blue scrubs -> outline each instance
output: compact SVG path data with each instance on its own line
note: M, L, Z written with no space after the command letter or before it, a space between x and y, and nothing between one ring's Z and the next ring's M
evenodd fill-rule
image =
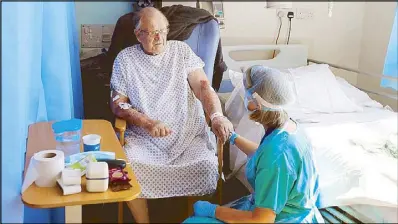
M247 211L253 211L255 207L271 209L276 213L275 223L285 223L289 222L296 223L319 223L324 221L316 206L316 202L319 194L318 175L315 168L313 157L312 148L305 134L297 124L297 129L294 134L290 134L281 129L275 129L269 135L265 135L262 140L259 147L253 155L249 157L246 167L246 174L248 181L255 191L250 195L237 200L230 205L231 208ZM222 223L220 220L209 218L192 216L183 223Z

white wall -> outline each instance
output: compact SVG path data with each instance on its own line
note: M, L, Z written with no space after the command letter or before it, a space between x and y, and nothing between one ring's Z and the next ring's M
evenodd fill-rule
M328 18L328 2L293 2L293 8L310 8L314 10L315 15L314 19L304 20L292 19L292 26L290 43L302 43L308 45L309 49L309 57L311 58L354 68L358 67L360 48L360 43L362 32L362 21L364 13L365 3L361 2L334 2L333 17ZM221 30L222 41L224 45L244 44L267 44L274 43L278 27L278 19L275 9L267 9L264 2L224 2L225 18L226 29ZM283 22L279 43L284 43L287 36L288 21L286 17Z
M359 60L359 70L378 75L383 73L384 64L392 29L397 3L395 2L367 2L364 13L362 37L361 42L361 50ZM377 92L393 93L391 90L380 87L381 78L374 78L366 76L358 76L357 82L360 87ZM380 97L376 95L371 95L372 98L384 104L391 106L394 110L398 110L397 100L393 100Z
M395 11L397 3L395 2L367 2L365 6L363 21L362 37L361 42L361 49L359 61L359 69L369 72L373 73L382 74L387 50L390 38L395 15Z

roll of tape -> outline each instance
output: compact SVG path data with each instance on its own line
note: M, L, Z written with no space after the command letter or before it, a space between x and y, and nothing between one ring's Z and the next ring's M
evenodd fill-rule
M59 150L44 150L34 154L30 161L22 187L22 194L31 184L35 183L39 187L52 187L56 186L57 180L61 175L61 173L65 166L64 159L64 153Z

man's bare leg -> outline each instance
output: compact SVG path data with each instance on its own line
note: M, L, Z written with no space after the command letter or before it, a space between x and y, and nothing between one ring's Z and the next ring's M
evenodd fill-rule
M138 198L131 201L127 202L127 204L134 218L136 223L149 223L149 214L148 210L147 199L142 198Z

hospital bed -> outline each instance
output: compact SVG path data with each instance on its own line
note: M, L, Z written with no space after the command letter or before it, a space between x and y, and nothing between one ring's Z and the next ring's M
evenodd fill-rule
M318 71L312 69L322 67L322 62L308 59L308 52L306 47L302 45L251 45L247 46L223 46L223 57L230 71L224 73L223 79L218 95L225 105L226 115L235 118L230 114L240 110L243 105L236 102L230 98L240 98L233 91L236 85L236 78L252 65L262 65L288 72L293 76L300 73L301 80L295 80L295 87L298 95L303 91L320 87L315 84L324 83L320 90L327 89L330 98L344 97L341 92L357 107L349 111L316 112L301 107L302 103L310 107L312 103L316 103L316 97L323 97L319 95L305 102L298 96L300 103L286 109L291 116L299 122L306 132L313 146L316 163L320 177L321 199L321 212L326 221L334 223L339 222L349 223L370 222L398 222L397 201L397 136L397 113L392 110L369 98L368 94L378 98L382 97L396 103L397 99L396 93L380 93L355 87L357 78L363 76L375 78L373 75L331 64L325 67L333 72L333 80L320 80L321 73L317 76ZM245 174L246 155L241 152L234 146L229 146L229 162L223 166L229 166L229 173L227 180L235 176L248 190L252 191L246 179ZM233 122L237 132L254 141L259 141L263 133L262 127L255 124L247 125L251 121L244 116L240 121ZM269 60L244 59L234 60L231 55L240 51L250 55L249 51L265 51L265 50L278 52L277 56Z

